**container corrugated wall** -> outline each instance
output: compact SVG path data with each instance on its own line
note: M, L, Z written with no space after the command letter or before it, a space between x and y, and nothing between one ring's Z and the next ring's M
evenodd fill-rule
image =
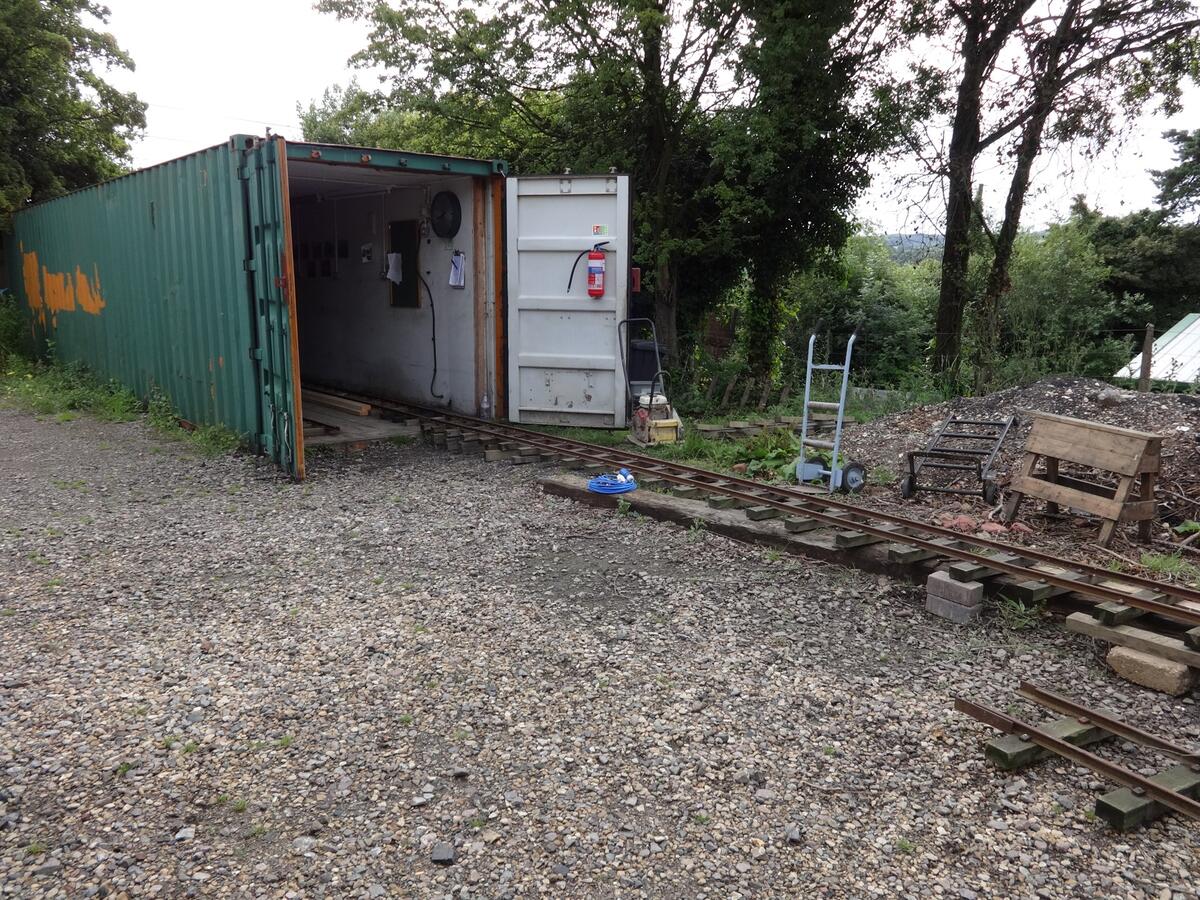
M244 264L248 254L246 208L238 172L243 156L230 142L41 204L15 214L9 245L11 282L32 313L35 337L51 341L56 356L63 361L81 361L103 376L114 378L144 397L157 389L168 395L182 417L199 424L224 424L257 442L262 431L257 369L249 355L255 343L252 289Z

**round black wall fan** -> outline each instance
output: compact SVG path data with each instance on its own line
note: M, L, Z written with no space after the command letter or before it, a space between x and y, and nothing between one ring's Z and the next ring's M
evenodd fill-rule
M434 196L431 208L432 229L436 235L442 238L453 238L458 232L461 226L462 216L461 204L456 194L450 191L441 191Z

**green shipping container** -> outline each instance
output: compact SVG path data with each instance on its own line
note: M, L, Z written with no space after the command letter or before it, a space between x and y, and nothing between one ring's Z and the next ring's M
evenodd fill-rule
M35 339L50 341L58 359L82 362L99 374L116 379L144 397L157 390L166 394L185 419L198 424L221 423L239 432L293 475L303 476L303 459L296 441L299 387L286 270L290 260L281 166L285 142L236 136L226 143L17 212L13 232L7 241L12 287L30 310Z

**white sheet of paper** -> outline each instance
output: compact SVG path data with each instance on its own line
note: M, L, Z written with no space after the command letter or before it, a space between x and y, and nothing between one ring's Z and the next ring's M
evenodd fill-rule
M387 269L386 278L396 284L400 284L402 280L401 253L387 253L387 259L388 267Z
M456 288L465 288L465 254L459 253L453 253L451 261L451 265L449 279L449 286Z

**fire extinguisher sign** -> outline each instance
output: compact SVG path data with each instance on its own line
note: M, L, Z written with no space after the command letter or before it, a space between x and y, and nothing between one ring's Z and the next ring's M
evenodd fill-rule
M607 236L609 233L609 225L595 224L592 227L592 236Z

